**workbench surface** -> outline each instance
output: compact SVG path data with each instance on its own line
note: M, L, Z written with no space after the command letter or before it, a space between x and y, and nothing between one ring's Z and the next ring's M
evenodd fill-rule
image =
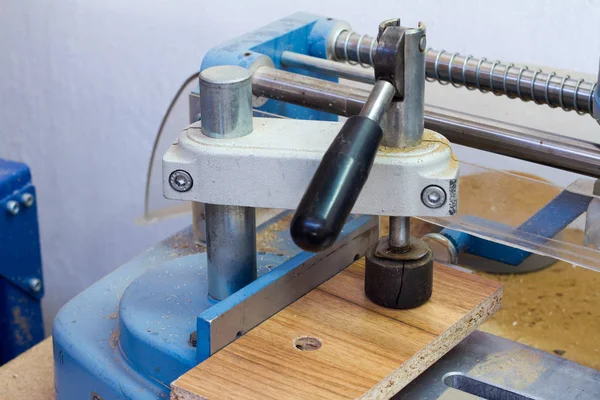
M562 262L558 262L546 270L522 275L485 275L489 278L499 280L504 284L503 308L482 325L480 329L560 356L585 366L600 369L600 290L600 274L596 272ZM0 368L0 399L16 399L47 400L53 398L53 375L51 338L46 340L21 356ZM548 202L558 192L548 188L548 193L538 193L532 197L527 187L519 186L506 193L506 198L501 201L485 195L487 187L492 184L486 176L467 176L460 179L460 207L500 208L509 221L518 222ZM413 219L414 236L420 236L433 227L419 226ZM568 235L583 235L582 231L568 230L562 233ZM382 233L387 229L387 221L382 220Z
M180 377L172 385L171 399L184 400L221 399L357 399L389 399L465 338L501 307L502 285L497 282L443 265L434 263L433 293L430 300L420 307L404 310L389 309L374 304L364 295L364 257L282 310Z
M52 351L52 338L47 338L20 356L12 360L0 368L0 400L49 400L54 399L54 373Z

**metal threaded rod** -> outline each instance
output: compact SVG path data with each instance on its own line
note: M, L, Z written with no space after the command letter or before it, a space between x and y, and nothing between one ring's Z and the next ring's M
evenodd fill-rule
M492 92L497 95L505 95L511 98L519 98L524 101L533 101L537 104L546 104L552 107L560 107L566 111L573 110L580 114L591 114L593 107L593 94L597 83L586 81L582 79L572 79L568 76L560 76L553 73L548 73L498 61L488 61L484 58L478 59L471 56L463 56L457 53L428 49L426 55L426 78L431 81L437 81L442 84L451 84L455 87L465 86L469 90L477 89L483 92ZM344 60L353 65L359 64L366 68L372 64L373 53L376 47L376 39L367 35L362 35L348 31L344 31L339 34L334 44L335 56L338 60Z

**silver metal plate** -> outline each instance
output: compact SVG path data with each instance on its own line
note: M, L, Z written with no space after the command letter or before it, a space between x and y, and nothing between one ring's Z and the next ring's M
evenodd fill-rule
M499 337L479 331L475 331L393 398L397 400L418 400L449 399L459 400L476 399L499 400L527 400L531 399L558 400L585 400L600 399L600 372L548 353Z

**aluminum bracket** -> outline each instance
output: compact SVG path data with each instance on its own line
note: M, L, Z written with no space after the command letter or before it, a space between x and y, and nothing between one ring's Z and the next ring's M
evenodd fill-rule
M219 204L269 208L295 209L314 174L324 153L339 130L341 125L335 122L309 121L260 118L254 118L254 131L246 136L234 139L211 139L202 134L200 121L185 129L163 158L163 190L166 198L180 200ZM405 149L380 147L368 179L352 212L372 215L443 216L456 214L458 194L458 163L447 140L443 136L426 129L421 145ZM446 201L440 208L428 208L421 200L422 191L429 185L437 185L446 192ZM194 183L190 190L183 192L175 191L169 184L169 175L176 170L184 170L190 174Z

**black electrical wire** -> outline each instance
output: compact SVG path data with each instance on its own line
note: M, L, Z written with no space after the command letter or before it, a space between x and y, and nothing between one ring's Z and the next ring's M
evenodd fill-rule
M149 213L149 196L153 162L157 150L158 144L162 135L165 126L175 105L186 87L195 80L198 79L199 72L194 72L182 83L172 100L163 117L157 132L153 145L147 173L147 180L145 189L144 212L145 218Z

